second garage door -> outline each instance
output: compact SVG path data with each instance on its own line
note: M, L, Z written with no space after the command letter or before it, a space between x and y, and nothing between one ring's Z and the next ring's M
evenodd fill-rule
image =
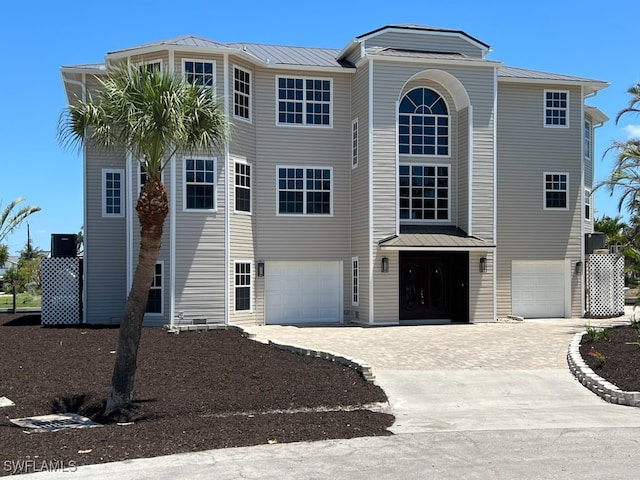
M512 314L528 318L560 318L565 317L566 291L566 269L564 261L512 261Z
M333 323L339 323L342 319L342 262L265 262L265 323L270 324Z

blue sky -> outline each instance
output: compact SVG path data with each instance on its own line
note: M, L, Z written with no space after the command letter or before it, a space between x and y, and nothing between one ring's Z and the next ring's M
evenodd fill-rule
M41 206L42 210L29 218L31 237L36 247L49 251L51 233L76 233L82 226L82 165L78 152L60 148L56 139L56 121L66 103L60 73L60 66L102 61L106 52L182 35L191 34L222 42L241 41L272 44L335 48L340 49L356 36L389 24L408 23L462 30L492 47L488 58L511 66L586 77L608 82L612 85L588 101L612 119L596 131L596 180L604 179L611 167L611 159L601 157L613 140L625 140L632 134L640 137L640 117L628 116L615 126L616 113L628 103L627 88L640 80L640 65L637 61L637 35L634 21L637 14L637 1L543 0L532 2L476 1L437 2L432 0L378 1L268 2L264 1L224 2L193 0L185 4L160 0L94 2L67 0L63 3L36 0L32 2L14 2L0 19L0 37L4 46L0 80L0 142L0 206L20 196L27 198L24 204ZM596 216L617 214L616 201L603 191L595 197ZM26 226L5 239L12 255L26 244Z

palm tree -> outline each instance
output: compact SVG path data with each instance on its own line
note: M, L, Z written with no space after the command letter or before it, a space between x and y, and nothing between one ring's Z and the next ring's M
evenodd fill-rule
M13 211L17 206L20 203L25 200L23 197L18 197L6 206L0 213L0 243L12 232L30 215L41 210L41 208L36 206L25 206L14 212Z
M228 139L229 124L222 108L216 101L209 88L190 84L177 78L170 72L144 67L120 66L115 68L102 79L95 98L73 103L64 110L58 122L58 137L62 145L91 143L102 149L129 152L139 163L148 177L139 195L136 206L140 227L140 249L131 287L125 305L120 329L110 395L107 400L105 412L107 416L132 403L137 356L146 305L160 247L163 227L168 211L168 203L166 190L161 178L161 173L169 161L177 152L202 151L224 148Z
M622 221L622 216L618 215L612 218L612 217L605 215L601 217L594 219L594 231L604 233L606 246L619 243L626 243L626 234L629 228L629 227L626 223Z

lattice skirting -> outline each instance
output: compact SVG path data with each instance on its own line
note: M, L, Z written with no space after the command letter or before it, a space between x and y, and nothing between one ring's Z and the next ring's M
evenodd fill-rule
M587 257L586 279L587 289L587 316L598 318L606 318L618 316L624 313L624 258L616 254L592 254Z
M51 325L74 324L80 323L80 286L81 278L80 259L73 257L55 257L42 259L41 266L42 298L42 310L41 321L43 325Z

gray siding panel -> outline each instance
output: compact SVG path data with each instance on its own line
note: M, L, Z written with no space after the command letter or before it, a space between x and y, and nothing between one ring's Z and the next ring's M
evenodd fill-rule
M579 88L570 88L569 128L543 128L544 85L500 84L498 99L498 244L500 251L497 268L498 314L503 315L511 313L511 264L513 260L560 260L568 258L573 262L581 259L582 190L581 183L581 133L583 127L581 117L581 92ZM568 210L543 210L543 172L567 172L569 177ZM581 316L580 284L573 282L572 301L572 315Z

